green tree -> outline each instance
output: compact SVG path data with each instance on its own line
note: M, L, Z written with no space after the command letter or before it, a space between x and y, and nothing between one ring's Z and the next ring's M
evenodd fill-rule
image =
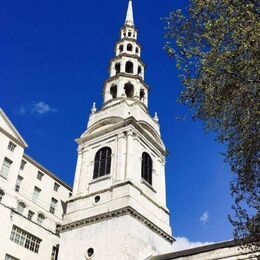
M226 162L230 165L234 177L231 186L231 193L234 199L233 209L235 214L229 218L234 227L234 237L243 241L253 241L258 247L260 242L260 197L259 144L259 94L260 70L259 66L260 54L259 38L260 30L260 2L255 0L191 0L188 9L184 11L176 10L170 13L168 17L164 19L166 23L165 34L167 42L165 48L169 56L174 57L184 88L180 95L180 102L188 105L191 109L194 119L201 119L205 124L207 131L215 131L218 141L226 144L227 148L225 155Z

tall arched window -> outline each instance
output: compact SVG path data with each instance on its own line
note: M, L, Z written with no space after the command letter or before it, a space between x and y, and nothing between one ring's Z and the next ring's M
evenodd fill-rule
M117 85L112 85L110 89L110 93L112 97L112 98L116 98L117 96Z
M5 192L4 191L0 189L0 201L1 203L3 196L4 198Z
M133 48L132 44L127 44L127 51L132 51L133 49Z
M115 66L116 75L117 74L119 74L121 70L121 66L120 63L116 63Z
M45 218L44 214L40 213L39 213L37 217L37 222L39 225L43 225L42 224L45 219Z
M126 96L129 98L133 98L134 94L134 86L130 83L125 84L125 88L124 86Z
M130 73L133 74L133 63L131 61L127 61L129 62L126 62L125 71L126 73Z
M97 152L95 156L94 170L93 179L95 179L110 174L111 166L111 156L112 150L108 147L104 147Z
M144 152L142 155L142 178L151 185L152 185L152 177L153 163L152 159L148 153Z

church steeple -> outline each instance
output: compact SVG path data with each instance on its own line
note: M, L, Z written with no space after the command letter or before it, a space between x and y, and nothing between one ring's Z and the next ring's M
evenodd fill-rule
M113 105L117 102L123 99L127 99L128 101L137 102L142 106L147 107L148 105L148 93L149 87L144 81L144 73L145 65L141 59L141 45L137 41L137 36L138 32L134 25L133 10L132 0L129 0L125 23L120 32L120 40L116 42L115 51L115 57L111 59L109 69L110 77L105 81L104 88L104 107L108 106Z
M129 25L132 26L134 25L134 21L133 12L132 0L129 0L127 12L125 23L125 25Z
M126 20L120 31L120 37L115 46L115 56L111 59L109 69L109 77L104 83L103 96L105 100L101 109L97 109L94 102L86 131L77 139L78 147L78 158L73 189L73 196L67 204L67 210L61 230L60 259L104 259L123 260L130 259L134 260L147 259L151 256L172 251L172 244L174 240L171 235L171 228L169 222L169 212L166 206L165 163L166 149L160 135L159 119L156 113L153 118L148 112L148 92L149 88L144 81L144 72L145 66L141 59L141 47L137 40L137 30L134 24L132 2L129 0Z

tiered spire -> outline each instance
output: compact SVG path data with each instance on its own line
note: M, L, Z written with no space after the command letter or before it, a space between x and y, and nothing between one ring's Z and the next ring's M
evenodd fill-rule
M135 26L134 25L133 10L132 0L129 0L127 12L126 16L125 25Z

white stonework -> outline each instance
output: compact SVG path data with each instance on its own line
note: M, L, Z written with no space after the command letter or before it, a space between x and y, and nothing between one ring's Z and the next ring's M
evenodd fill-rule
M73 190L73 196L68 202L67 212L63 221L60 246L60 260L84 259L88 257L87 250L91 247L94 251L94 259L108 259L120 260L127 259L143 259L155 254L170 252L174 241L171 235L171 229L169 221L169 212L166 206L165 173L165 163L166 149L161 138L158 120L154 120L148 113L148 92L149 88L144 81L144 65L140 57L141 47L137 42L137 32L133 22L132 1L129 2L125 25L121 30L121 39L116 44L115 52L116 56L110 63L110 78L104 83L104 103L102 108L98 111L92 109L87 129L77 141L79 145L78 152L78 159ZM104 146L112 151L111 160L110 174L97 178L93 177L95 165L95 157ZM152 161L152 183L148 183L141 175L142 171L142 153L147 153ZM98 203L95 202L97 195L99 199Z
M16 259L24 260L47 259L51 259L52 249L59 244L59 236L56 231L57 225L61 225L63 216L65 203L69 198L71 191L70 187L30 157L24 153L24 149L28 146L1 108L0 108L0 192L4 193L0 202L0 221L1 225L0 234L0 260L5 259L8 254ZM33 245L27 246L25 241L20 241L20 245L10 240L11 236L11 230L15 226L33 235L41 240L38 253L31 251L30 246L33 250ZM50 213L50 205L52 197L57 200L57 207L54 214ZM8 175L2 174L3 165L5 160L10 160L10 168L4 171ZM37 200L33 195L35 186L41 190ZM19 213L18 204L25 206L22 213ZM30 221L28 218L29 210L34 213ZM38 217L39 214L45 218L40 224ZM42 176L42 180L36 179L39 171ZM13 144L14 149L8 149L9 144ZM25 166L20 169L22 160ZM55 182L58 190L54 190ZM17 183L17 178L21 179Z

